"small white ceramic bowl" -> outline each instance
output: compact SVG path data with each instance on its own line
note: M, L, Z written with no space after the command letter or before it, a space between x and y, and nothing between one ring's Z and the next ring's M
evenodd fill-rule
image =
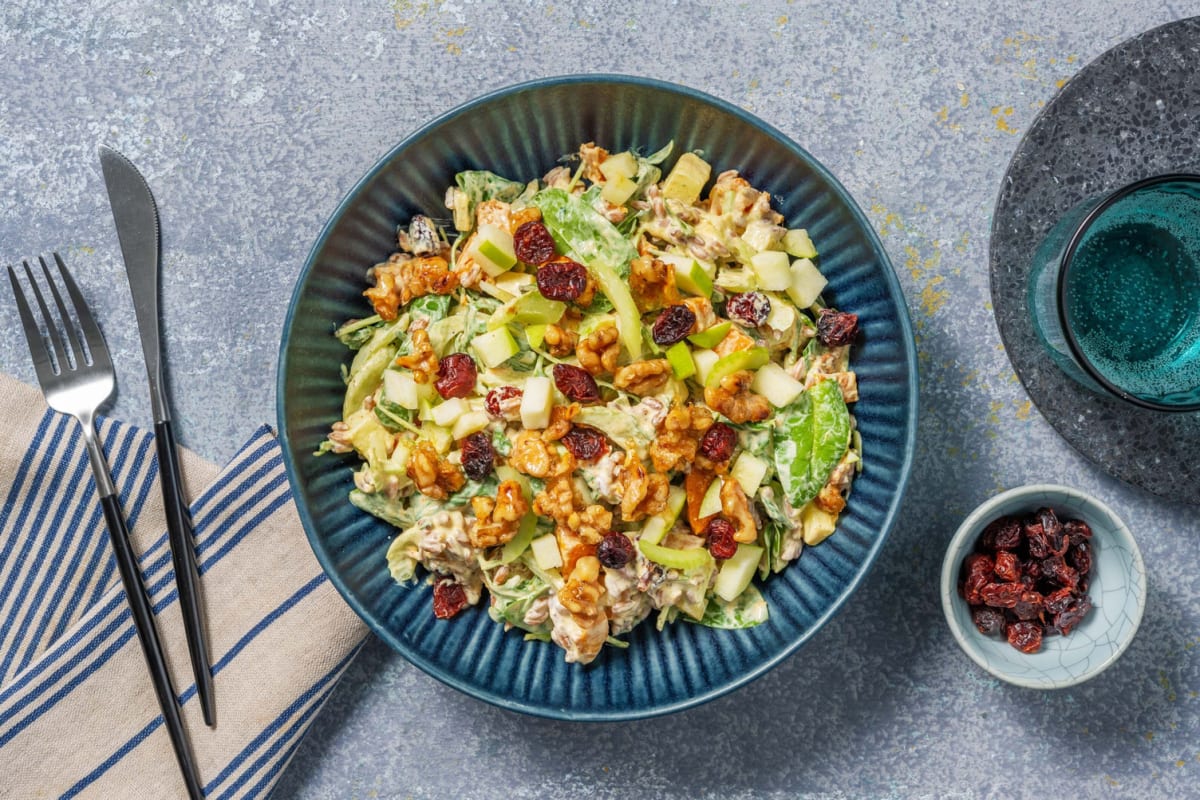
M984 502L967 517L951 540L944 557L940 588L943 608L949 627L964 652L986 671L1007 682L1028 688L1049 689L1073 686L1094 677L1115 662L1132 641L1144 611L1146 592L1146 576L1140 552L1130 531L1111 509L1091 496L1062 485L1038 484L1011 489ZM981 533L991 521L1003 516L1030 514L1043 507L1051 507L1061 519L1082 519L1092 528L1093 561L1088 594L1095 606L1081 624L1067 636L1045 636L1040 652L1026 655L1010 645L1003 637L982 635L972 622L968 605L958 593L957 584L963 559L973 551Z

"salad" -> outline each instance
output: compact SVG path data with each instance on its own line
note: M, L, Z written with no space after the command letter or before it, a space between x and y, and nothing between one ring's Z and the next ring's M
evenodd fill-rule
M859 395L849 356L858 316L824 306L816 250L805 229L787 229L769 198L733 170L716 175L698 153L683 152L663 178L672 144L652 154L611 153L589 142L540 179L522 183L482 170L460 172L445 196L451 220L417 214L398 229L397 253L368 270L365 296L375 314L343 323L336 336L356 353L347 370L343 412L320 451L358 454L350 502L398 528L385 555L391 573L401 583L423 576L433 584L433 614L445 619L485 599L491 619L562 647L568 662L587 663L652 614L659 628L679 618L717 628L745 628L766 622L770 611L753 578L766 579L831 534L861 465L861 442L848 407Z

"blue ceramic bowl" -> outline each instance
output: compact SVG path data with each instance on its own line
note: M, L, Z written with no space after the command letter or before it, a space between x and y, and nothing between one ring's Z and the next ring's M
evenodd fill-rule
M1016 488L997 495L979 506L962 524L946 549L941 578L941 596L943 609L953 635L967 655L990 674L1015 685L1038 689L1064 688L1086 681L1109 667L1130 644L1139 625L1146 601L1146 576L1140 552L1130 531L1110 508L1089 495L1062 485L1037 484ZM1093 532L1093 565L1088 593L1095 607L1069 636L1044 637L1042 649L1036 654L1022 654L1000 637L983 636L973 625L968 605L956 591L962 560L973 551L980 534L991 521L1001 516L1030 514L1043 507L1052 507L1061 519L1076 518L1088 523Z
M381 638L423 670L450 685L502 707L555 718L609 720L647 717L686 708L719 696L759 676L800 647L842 606L866 573L894 523L909 474L916 432L917 372L912 334L903 295L884 250L856 203L826 169L783 134L728 103L679 86L620 76L574 76L517 85L482 97L445 114L406 139L378 162L342 201L316 243L299 278L285 324L278 373L278 416L286 463L301 518L316 556L347 601ZM682 622L660 633L645 623L630 634L628 650L609 648L590 666L567 665L556 645L523 640L489 619L482 605L445 622L434 619L428 585L395 585L386 569L385 552L395 530L349 505L352 463L344 457L312 454L339 416L344 389L338 369L351 355L331 334L340 321L370 313L362 295L365 270L394 251L396 225L414 214L442 208L445 189L459 170L481 167L522 180L539 176L590 139L614 152L636 146L654 150L673 138L676 154L699 148L717 171L737 168L754 186L771 191L791 227L807 227L821 252L821 268L830 281L826 295L838 307L859 314L862 336L853 358L862 397L854 408L864 444L865 465L836 534L765 584L771 620L748 631L720 631Z

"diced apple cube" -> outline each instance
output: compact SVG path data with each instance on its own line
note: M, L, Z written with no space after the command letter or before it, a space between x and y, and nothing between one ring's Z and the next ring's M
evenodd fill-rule
M663 183L663 198L678 200L686 206L695 203L711 174L711 165L693 153L687 152L681 155Z
M775 249L786 234L786 230L764 219L755 219L748 223L741 236L742 240L758 251L765 251Z
M714 585L714 594L728 602L732 602L747 588L756 572L764 550L762 547L745 543L739 544L733 556L722 564Z
M692 356L696 369L696 380L702 385L706 384L707 378L710 371L720 358L719 354L710 349L694 350Z
M452 431L452 435L455 440L460 440L487 427L490 421L486 412L476 411L469 411L458 418L455 422Z
M706 491L701 501L698 511L698 516L702 518L721 513L722 509L722 505L720 494L723 482L722 478L716 476Z
M817 251L806 229L791 229L785 234L782 240L783 249L794 257L811 259L817 257Z
M383 372L383 389L384 397L390 402L395 403L406 409L415 410L419 408L420 395L418 389L418 385L410 372L388 369Z
M520 348L506 325L478 336L471 343L472 348L486 368L493 369L519 352Z
M665 518L659 515L655 515L648 519L639 537L639 541L647 542L653 544L659 544L665 536L670 527Z
M626 151L621 153L611 154L599 165L599 170L606 180L612 180L617 177L632 178L637 172L637 161L632 152Z
M797 307L806 308L812 305L817 299L827 284L827 280L820 272L812 261L806 258L802 258L793 262L790 270L791 274L791 281L786 291Z
M739 455L729 473L740 485L747 497L753 498L768 471L769 465L767 461L747 451L743 451Z
M460 398L450 398L431 408L431 420L434 424L446 428L451 427L468 409L466 402Z
M535 284L535 276L529 273L510 271L495 278L493 282L497 288L515 297L524 293Z
M530 429L544 429L549 425L554 401L554 387L549 377L533 376L526 380L520 408L521 419L524 427Z
M671 253L661 255L660 260L673 266L676 283L679 289L690 294L707 298L711 297L713 288L712 277L715 273L716 269L715 265L707 262L703 263L693 257Z
M534 539L530 544L530 549L538 566L544 570L556 569L562 566L562 560L555 535L551 533Z
M637 183L628 177L617 175L607 180L603 186L600 195L603 200L615 206L620 206L625 204L637 189Z
M516 263L512 234L492 224L485 223L479 225L471 241L467 254L479 264L486 274L495 277L512 268Z
M828 513L811 502L801 510L801 523L803 531L803 540L806 545L813 546L818 544L834 532L836 525L837 514Z
M755 374L751 387L753 391L763 396L777 408L781 408L790 404L800 395L804 388L803 384L792 377L778 364L770 362L761 367Z
M765 321L766 326L774 330L783 332L790 330L796 321L796 314L793 306L779 295L769 296L772 305Z
M666 357L675 377L682 380L695 375L696 367L689 348L685 342L678 342L666 349Z
M755 254L751 259L751 266L757 276L759 288L771 291L784 291L791 285L790 259L787 253L780 251L765 251Z

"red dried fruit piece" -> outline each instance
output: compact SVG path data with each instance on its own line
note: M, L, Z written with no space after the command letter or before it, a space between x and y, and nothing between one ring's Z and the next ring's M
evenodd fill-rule
M1070 565L1074 567L1081 578L1090 573L1093 563L1092 559L1091 546L1089 541L1085 540L1071 546L1066 557Z
M438 377L434 385L439 394L445 399L466 397L473 392L477 378L477 370L474 360L468 355L464 353L453 353L439 360Z
M469 435L460 442L461 465L465 474L473 481L480 482L486 479L492 473L496 454L491 437L486 433L481 431Z
M1052 581L1063 587L1076 588L1079 583L1079 574L1077 570L1067 565L1063 557L1058 555L1053 555L1041 561L1044 580Z
M1063 523L1064 529L1068 536L1072 546L1092 538L1092 531L1089 525L1081 520L1067 520Z
M1016 583L987 583L980 591L983 603L994 608L1014 608L1025 590L1022 584Z
M572 425L569 431L562 437L561 442L575 458L581 461L594 461L609 452L609 446L606 436L598 430L589 426L577 425Z
M449 578L441 578L434 584L433 593L433 609L435 617L439 619L448 619L454 616L467 606L467 597L463 586Z
M980 605L984 602L982 594L982 589L991 583L990 577L983 575L972 575L967 577L960 587L960 593L969 605Z
M968 577L977 575L989 577L993 574L995 563L991 555L976 553L968 555L964 560L962 567L963 573Z
M727 461L732 457L737 441L737 433L731 426L722 422L715 422L705 433L699 444L699 454L713 462L720 463Z
M771 309L771 303L768 297L758 292L748 292L733 295L726 301L726 314L730 320L737 322L749 327L758 327L766 321Z
M514 405L511 401L521 398L523 394L522 390L514 386L506 385L488 391L485 400L485 411L495 419L516 419L512 413L505 415L505 407Z
M598 401L600 397L598 385L592 375L580 367L564 364L556 364L553 368L552 373L554 382L559 391L573 402L589 403Z
M1042 567L1040 561L1035 559L1021 560L1021 570L1022 578L1030 578L1035 582L1042 579L1043 575Z
M1008 624L1006 628L1006 638L1010 645L1026 654L1032 654L1040 651L1043 635L1042 628L1039 624L1029 621L1016 621Z
M1000 551L996 553L994 571L996 576L1004 581L1015 582L1019 580L1021 575L1020 570L1020 563L1015 553L1008 551Z
M1046 612L1052 615L1056 615L1064 611L1071 605L1075 598L1075 593L1070 589L1065 587L1056 590L1044 597L1044 605Z
M1006 621L1003 612L986 606L974 606L971 610L972 621L982 635L999 635L1003 633Z
M1032 558L1043 559L1052 555L1049 539L1039 522L1026 522L1022 528L1029 554Z
M851 313L838 311L826 308L820 310L817 322L817 337L824 344L831 347L850 344L858 334L858 315Z
M989 552L1000 550L1015 550L1020 546L1022 531L1020 522L1016 517L1006 516L993 521L986 526L981 536L979 549Z
M1054 628L1064 635L1068 635L1082 622L1093 607L1089 597L1083 596L1074 601L1064 610L1055 615L1053 621Z
M598 546L597 555L598 559L603 566L612 569L619 569L625 566L635 556L633 542L624 534L616 531L607 533Z
M662 346L672 345L682 340L691 333L696 321L695 313L687 305L673 305L666 308L655 321L651 333L655 343Z
M1029 590L1021 593L1017 603L1013 608L1013 610L1019 620L1032 620L1038 618L1044 607L1044 598L1042 594L1036 591Z
M723 517L718 516L711 519L706 525L703 532L708 549L714 558L724 560L732 557L736 552L738 545L734 538L735 530L733 523Z
M519 260L525 263L533 265L542 265L556 256L556 246L553 238L547 227L541 221L529 221L519 226L513 235L514 253Z
M538 269L536 276L538 290L546 299L561 301L575 301L586 291L588 274L584 266L568 259L563 259L545 264Z

